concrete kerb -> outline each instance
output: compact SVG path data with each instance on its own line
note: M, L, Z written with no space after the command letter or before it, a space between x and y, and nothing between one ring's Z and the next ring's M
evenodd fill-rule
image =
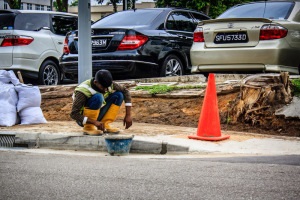
M60 150L69 150L96 151L107 152L107 149L104 137L102 136L94 136L80 135L69 133L59 133L55 134L41 133L33 133L11 132L0 132L0 135L5 135L9 134L15 136L15 140L14 145L19 146L31 148L51 149ZM162 140L157 140L149 138L145 139L144 137L135 136L133 139L130 151L130 153L158 154L177 153L189 153L189 147L185 146L170 144Z

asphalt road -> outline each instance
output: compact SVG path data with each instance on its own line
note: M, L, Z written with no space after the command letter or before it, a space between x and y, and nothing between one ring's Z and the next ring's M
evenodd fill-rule
M149 155L132 155L119 157L97 152L86 153L82 152L43 150L10 151L1 149L0 154L0 199L20 199L24 200L29 199L121 199L195 199L294 199L300 199L300 156L244 157L223 157L204 155L181 155L177 156Z

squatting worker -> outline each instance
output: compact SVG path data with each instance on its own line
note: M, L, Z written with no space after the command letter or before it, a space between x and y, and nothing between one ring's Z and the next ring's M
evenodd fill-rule
M94 78L85 81L76 87L73 96L73 103L72 110L70 115L72 119L76 120L77 124L83 127L84 133L90 135L99 135L103 133L102 131L106 131L108 133L119 133L119 129L111 126L110 123L114 122L116 118L121 105L124 100L125 104L126 114L124 118L123 123L127 130L132 124L131 109L131 97L129 92L127 88L113 81L112 76L110 72L106 70L99 70L96 74Z

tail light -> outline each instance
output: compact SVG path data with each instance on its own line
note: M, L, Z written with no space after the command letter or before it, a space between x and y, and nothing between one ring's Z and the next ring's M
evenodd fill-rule
M118 47L118 50L132 50L138 48L144 44L148 41L148 37L143 35L125 35L121 43Z
M193 37L193 41L196 42L204 42L204 38L203 29L202 27L197 27L194 32Z
M68 45L68 37L65 37L63 49L63 54L69 54L70 52Z
M7 35L9 36L6 36L3 40L1 44L2 47L15 46L20 46L29 45L34 39L32 37L26 36L11 35Z
M276 25L263 25L260 31L260 40L268 40L284 38L287 35L288 31L286 28Z

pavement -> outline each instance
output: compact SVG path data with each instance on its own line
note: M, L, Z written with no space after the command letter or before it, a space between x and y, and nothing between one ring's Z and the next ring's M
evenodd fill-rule
M187 138L190 135L197 135L197 128L163 125L143 123L134 123L130 129L122 130L119 136L132 136L132 141L130 149L130 153L152 154L226 154L259 155L300 155L300 138L296 137L290 137L266 135L222 130L222 135L230 135L229 139L217 142L196 140ZM73 122L67 122L49 121L45 124L29 125L17 125L10 127L0 127L0 147L20 147L48 149L84 151L99 151L108 152L105 139L107 135L99 136L88 136L83 134L80 128ZM182 84L192 82L200 83L205 85L205 76L184 76L182 77L165 77L163 81L170 84L178 82ZM293 103L279 111L276 115L281 115L294 117L295 113L299 114L299 99L295 99ZM242 79L244 75L216 75L216 84L233 83ZM175 92L171 94L160 94L174 97L178 97L195 95L199 96L203 95L203 91L197 91L189 90L185 92ZM152 79L135 80L141 84L154 84L161 83L161 80ZM150 94L139 91L133 91L133 95L141 96ZM239 83L236 87L232 87L226 88L225 92L233 90L239 89ZM122 122L115 122L114 125L122 129ZM294 76L290 78L299 78L300 76ZM218 93L224 92L222 88Z
M133 136L130 153L153 154L222 154L255 155L300 155L300 138L293 137L275 136L241 132L227 131L222 130L222 135L230 135L229 139L217 142L188 139L188 135L197 135L197 128L163 125L140 123L135 123L130 129L122 130L119 136ZM34 125L29 126L23 125L18 125L11 127L1 127L0 132L0 146L5 147L10 147L15 146L22 147L46 149L86 151L94 151L107 152L107 148L105 139L107 135L99 136L93 136L83 135L80 128L74 124L51 121L46 124ZM114 125L122 128L122 122L115 122Z

